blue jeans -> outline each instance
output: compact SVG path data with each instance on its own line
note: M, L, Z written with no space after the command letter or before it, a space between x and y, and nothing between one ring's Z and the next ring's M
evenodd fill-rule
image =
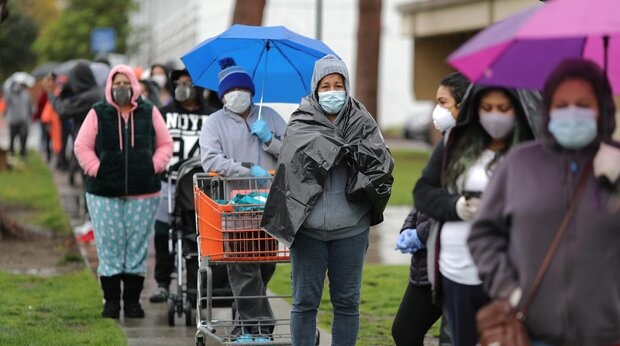
M369 239L369 229L358 235L338 240L324 241L307 236L300 232L296 235L291 249L292 283L292 295L291 326L292 342L294 346L315 346L316 316L321 300L326 271L328 275L330 295L334 313L332 328L332 345L339 346L351 346L355 345L359 328L359 313L360 295L363 265Z

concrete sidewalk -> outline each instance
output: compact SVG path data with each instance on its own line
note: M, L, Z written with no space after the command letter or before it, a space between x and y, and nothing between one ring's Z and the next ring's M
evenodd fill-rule
M176 319L174 328L168 325L168 308L166 303L151 304L147 298L156 291L157 286L153 277L155 260L156 259L152 240L149 247L148 266L148 274L145 280L145 286L141 296L141 303L146 315L145 319L124 319L122 312L119 323L127 336L129 346L178 346L195 345L195 336L197 329L195 325L185 327L185 316ZM65 173L53 170L54 178L64 207L70 217L73 228L84 223L84 203L82 195L81 179L76 179L76 186L70 186L68 178ZM86 264L96 276L98 262L96 249L94 244L77 243ZM290 316L290 306L285 300L277 298L271 298L271 305L277 320L288 320ZM219 308L214 310L215 318L230 319L230 308ZM331 335L321 329L321 336L320 345L331 345ZM176 283L173 279L171 287L175 287ZM191 320L195 320L195 309Z

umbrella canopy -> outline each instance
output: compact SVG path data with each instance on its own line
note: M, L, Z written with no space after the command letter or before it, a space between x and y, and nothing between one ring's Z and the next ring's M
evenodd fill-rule
M111 68L106 64L99 62L90 62L89 66L97 82L97 85L104 87L107 81L108 76L111 70Z
M31 73L33 77L38 80L41 79L46 76L54 70L60 63L55 61L52 61L39 65L33 69Z
M256 91L253 100L258 101L271 102L298 103L300 99L310 93L310 85L315 61L328 54L337 55L326 45L320 41L300 35L289 30L283 26L263 27L240 25L234 25L219 35L206 40L181 57L195 84L213 90L218 90L219 81L218 74L221 69L218 62L221 58L232 57L238 65L244 67L253 79Z
M30 88L31 87L35 84L35 78L31 75L29 73L22 71L18 71L20 72L14 72L10 77L6 79L3 85L5 89L11 86L12 83L20 83L25 85Z
M495 24L482 31L449 56L448 63L476 83L536 89L541 90L550 72L563 60L569 58L585 58L593 60L605 69L615 94L620 94L620 15L620 0L553 0L517 14Z
M60 64L55 68L54 67L53 72L58 76L64 76L68 75L71 70L74 67L79 63L82 62L89 64L90 64L90 61L85 59L73 59L64 62Z

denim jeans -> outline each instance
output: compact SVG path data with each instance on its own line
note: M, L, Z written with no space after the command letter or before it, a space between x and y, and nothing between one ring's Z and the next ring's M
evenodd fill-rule
M359 328L359 313L360 295L363 265L369 239L369 229L357 235L342 239L327 241L318 240L299 232L296 236L291 248L292 286L291 332L293 346L315 346L316 316L320 304L326 272L328 276L330 295L334 313L332 328L332 345L339 346L351 346L355 345Z

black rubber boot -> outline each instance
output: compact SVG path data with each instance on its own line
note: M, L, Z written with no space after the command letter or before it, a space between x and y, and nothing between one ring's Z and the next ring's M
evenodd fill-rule
M105 301L103 309L101 316L105 318L112 318L117 319L119 318L120 308L121 284L121 275L115 275L110 277L102 276L100 278L101 285L103 292Z
M141 306L139 301L141 292L143 288L144 280L143 276L127 274L123 274L123 293L124 309L125 317L130 318L145 318L145 313Z

